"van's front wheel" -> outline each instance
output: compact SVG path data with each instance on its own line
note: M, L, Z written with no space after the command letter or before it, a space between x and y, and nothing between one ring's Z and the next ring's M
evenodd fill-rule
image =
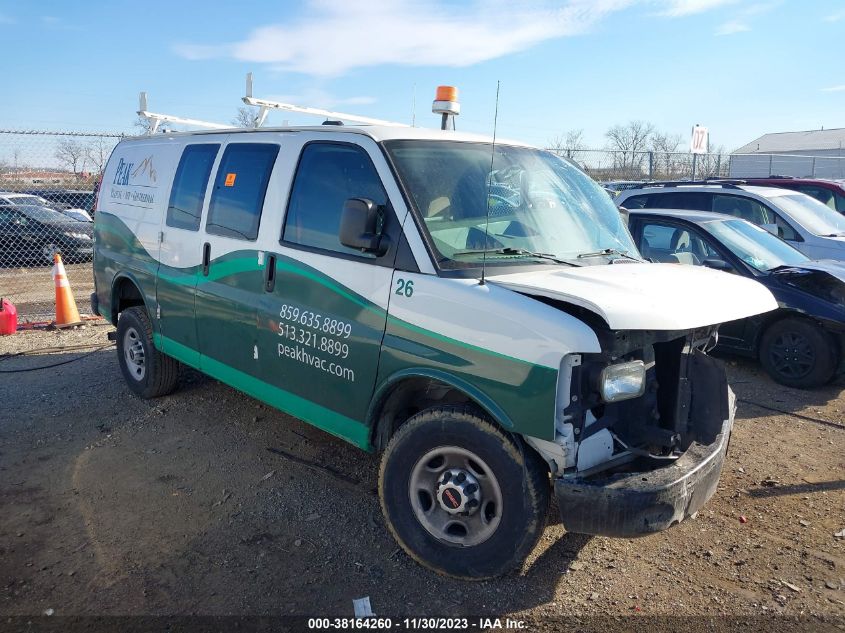
M121 312L117 327L117 353L120 367L129 388L137 395L146 399L169 394L174 390L178 379L178 361L158 351L154 346L152 339L152 326L145 309L135 306Z
M383 456L379 481L379 489L383 512L393 535L406 552L421 564L439 573L462 578L477 579L499 576L521 565L536 543L544 528L550 493L548 469L534 452L519 445L489 421L464 408L443 407L423 411L406 422L393 437Z

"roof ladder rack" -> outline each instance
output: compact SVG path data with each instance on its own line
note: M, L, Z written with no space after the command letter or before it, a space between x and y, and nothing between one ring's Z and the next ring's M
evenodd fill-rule
M161 123L165 122L189 125L203 128L214 129L231 129L232 125L225 125L198 120L168 115L149 112L147 109L147 97L146 92L141 92L139 96L139 109L136 113L141 117L147 119L151 124L146 134L152 135L157 132Z
M246 94L242 99L245 104L258 107L259 111L254 120L254 125L257 129L263 125L270 110L276 109L307 114L322 117L328 120L337 120L374 125L397 127L412 127L406 124L372 118L351 114L301 106L253 97L253 77L251 72L246 74Z

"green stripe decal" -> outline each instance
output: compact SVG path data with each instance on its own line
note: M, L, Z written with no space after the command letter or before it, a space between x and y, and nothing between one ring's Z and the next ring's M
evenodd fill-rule
M470 344L415 325L393 316L389 314L388 318L390 323L407 329L420 335L470 350L506 360L525 364L532 367L547 367L529 361L514 357L509 356L498 352Z
M198 355L195 351L162 335L154 335L154 343L159 350L164 345L168 351L167 354L180 361L275 408L307 422L329 433L344 439L365 450L371 450L369 439L369 428L362 423L267 383L207 356L200 356L200 368L194 362Z

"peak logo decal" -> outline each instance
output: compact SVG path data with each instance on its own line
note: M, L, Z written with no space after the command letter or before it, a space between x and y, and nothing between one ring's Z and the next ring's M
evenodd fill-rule
M157 174L153 164L153 157L148 155L132 173L132 178L140 177L139 179L145 178L151 183L155 183L157 179Z
M113 179L110 195L111 202L122 206L137 207L150 209L155 202L155 195L157 176L152 154L137 162L120 157Z

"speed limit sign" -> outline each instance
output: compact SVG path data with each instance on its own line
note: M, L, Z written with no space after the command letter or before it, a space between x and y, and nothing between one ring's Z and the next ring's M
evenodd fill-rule
M694 154L702 154L707 153L708 149L709 135L708 128L697 125L693 127L690 145L690 152Z

